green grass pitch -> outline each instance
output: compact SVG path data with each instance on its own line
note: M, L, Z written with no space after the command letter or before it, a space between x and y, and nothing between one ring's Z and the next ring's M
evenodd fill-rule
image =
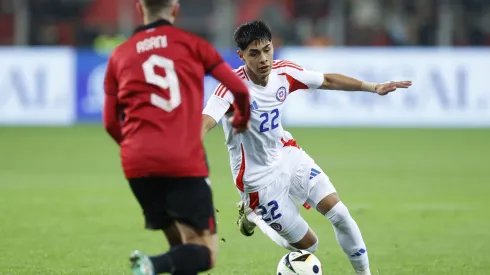
M298 129L290 130L300 144L328 174L360 227L368 247L373 273L384 275L407 274L490 274L490 130L340 129ZM160 253L167 247L162 233L144 230L141 212L126 183L121 170L117 148L100 126L79 126L71 128L0 128L0 275L59 274L129 274L127 256L132 249L140 249L149 253ZM249 275L274 274L277 262L286 251L278 247L258 230L251 238L242 237L235 227L236 212L235 205L239 197L233 185L222 130L214 129L205 141L210 162L215 202L218 212L219 237L226 240L220 243L220 252L216 268L210 273L214 275ZM324 266L324 274L353 274L349 263L337 244L328 221L313 210L303 210L303 214L320 239L318 255Z

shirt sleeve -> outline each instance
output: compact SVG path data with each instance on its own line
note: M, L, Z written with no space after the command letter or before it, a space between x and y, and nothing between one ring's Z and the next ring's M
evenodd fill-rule
M233 110L233 104L234 100L233 96L226 88L223 84L219 84L215 90L213 94L208 101L202 113L210 116L218 123L222 118L225 114Z
M224 62L223 58L222 57L212 45L207 41L203 39L201 39L198 45L197 51L202 61L206 74L209 74L215 67Z
M307 90L312 91L319 88L323 84L324 80L324 74L319 72L310 71L306 70L300 66L288 61L276 61L272 68L279 69L279 75L285 76L290 85L289 94L298 90Z
M121 127L119 120L118 121L119 112L117 96L118 88L117 80L114 74L114 67L113 63L112 58L110 58L108 64L104 81L104 85L105 97L103 111L103 120L104 126L109 135L119 144L122 140L122 136Z
M233 103L235 114L233 122L233 127L244 127L250 118L250 106L249 108L250 98L248 88L240 77L239 78L236 74L227 63L223 62L214 68L212 72L213 77L221 82L222 87L218 88L221 90L215 91L223 98L227 97L228 90L232 96L229 100Z
M113 57L111 56L108 61L106 72L104 80L104 91L106 95L117 96L118 88L117 80L115 76L114 71Z

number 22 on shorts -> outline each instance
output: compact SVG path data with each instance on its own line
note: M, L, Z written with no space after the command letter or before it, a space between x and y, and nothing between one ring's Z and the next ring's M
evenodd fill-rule
M267 203L267 208L263 205L258 206L261 212L262 218L265 222L269 222L277 219L281 217L283 215L282 214L277 212L279 207L277 201L274 200ZM268 218L267 215L269 212L270 210L271 218Z

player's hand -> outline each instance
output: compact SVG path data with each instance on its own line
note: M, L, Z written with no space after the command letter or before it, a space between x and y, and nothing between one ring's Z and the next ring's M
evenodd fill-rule
M395 91L399 88L405 89L410 87L412 85L412 81L403 81L395 82L391 81L386 83L378 84L376 87L375 92L379 95L383 96Z
M242 133L248 131L251 125L249 120L245 125L234 125L237 123L234 123L235 117L231 117L229 120L229 122L233 127L233 132L232 130L233 135L235 135L239 133Z

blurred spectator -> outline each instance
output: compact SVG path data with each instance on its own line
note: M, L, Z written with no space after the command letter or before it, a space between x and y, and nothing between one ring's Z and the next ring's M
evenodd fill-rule
M76 36L79 29L83 24L80 18L82 10L93 0L28 0L28 7L30 15L30 25L29 40L31 44L36 45L77 45Z
M212 33L215 29L214 22L214 12L215 8L213 0L180 0L181 6L180 15L177 20L176 24L185 29L191 32L203 37L207 39L212 39L213 35Z
M333 41L327 36L312 36L302 44L305 46L316 47L322 47L331 46L333 45Z
M14 10L13 3L12 1L4 0L0 0L0 45L8 45L13 43L13 24Z
M413 44L413 38L411 34L410 29L413 27L410 18L412 18L411 14L407 11L406 6L403 1L397 0L389 1L383 10L389 10L390 12L385 13L386 19L384 22L384 26L394 45L398 45L400 46Z
M292 0L290 3L290 7L294 16L295 30L299 38L299 43L307 45L315 45L319 46L325 43L330 43L331 41L327 33L327 25L326 21L329 13L329 0Z
M290 31L290 27L288 26L288 22L290 22L291 18L284 1L282 0L272 0L263 7L259 16L259 19L267 21L267 22L273 31L273 36L275 37L277 46L284 44L284 41L290 41L294 39L294 33Z
M182 0L181 16L177 22L178 26L211 40L227 45L227 37L222 32L229 32L231 28L222 28L223 25L236 26L246 21L257 19L262 19L268 22L274 33L274 41L278 46L289 45L325 46L334 45L365 46L404 46L408 45L433 46L440 44L451 44L457 46L473 46L490 45L490 0ZM13 44L15 37L26 35L31 45L68 45L87 46L94 45L97 49L105 51L112 49L124 39L121 34L130 35L131 29L142 22L134 8L135 0L0 0L0 44ZM29 4L23 18L19 17L18 7L20 2ZM14 24L20 19L30 23L27 31ZM235 15L230 14L235 9Z
M106 53L110 53L114 49L126 40L126 37L123 35L118 33L117 28L111 25L107 25L102 27L101 26L101 31L99 35L95 38L93 48L98 52L102 54Z

